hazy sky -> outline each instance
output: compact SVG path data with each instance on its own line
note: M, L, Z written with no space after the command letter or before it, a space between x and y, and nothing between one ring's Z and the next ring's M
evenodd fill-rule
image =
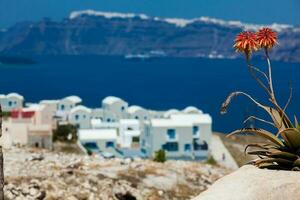
M44 17L49 17L53 19L58 20L68 16L72 10L92 9L104 11L145 13L152 16L190 18L202 16L207 16L229 20L238 20L253 23L274 23L272 22L294 24L300 25L300 0L0 0L0 28L8 27L17 22L27 20L38 20Z

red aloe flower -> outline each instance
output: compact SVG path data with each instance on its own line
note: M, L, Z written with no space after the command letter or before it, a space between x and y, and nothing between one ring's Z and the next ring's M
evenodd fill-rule
M277 34L272 29L264 27L265 28L260 29L256 34L257 41L260 47L267 49L271 49L276 43L277 45Z
M258 44L256 38L256 34L252 32L248 31L247 31L239 33L236 37L235 42L235 43L233 47L238 51L240 52L244 52L246 56L247 59L249 59L249 57L252 51L254 51L258 50Z

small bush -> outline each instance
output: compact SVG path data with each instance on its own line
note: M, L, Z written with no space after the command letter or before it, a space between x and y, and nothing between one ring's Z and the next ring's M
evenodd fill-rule
M1 113L0 114L3 118L4 119L6 119L10 117L11 116L11 112L6 111L8 112L4 111L1 111L3 112Z
M206 162L208 164L212 165L216 165L217 163L217 162L214 158L213 156L209 156Z
M75 143L77 140L77 130L76 126L75 126L71 124L68 124L64 125L59 125L55 131L53 133L53 140L56 141L67 142L71 143Z
M155 151L155 156L153 160L157 162L159 162L164 163L166 160L166 156L165 151L161 149L162 150L160 150L156 152Z

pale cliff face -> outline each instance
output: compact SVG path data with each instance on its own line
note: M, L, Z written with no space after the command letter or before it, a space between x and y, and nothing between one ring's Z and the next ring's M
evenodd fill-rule
M5 31L0 33L0 53L5 54L28 55L123 55L149 54L152 56L159 56L154 53L159 52L166 56L193 57L226 58L234 58L236 55L231 47L235 36L239 32L246 29L257 29L260 25L245 24L238 22L226 21L202 17L202 18L188 20L182 19L164 19L142 15L111 13L89 13L72 13L70 18L57 22L46 19L39 22L33 22L19 23ZM286 25L272 24L271 27L279 31L280 48L274 49L272 57L279 60L294 61L300 61L300 33L299 28Z

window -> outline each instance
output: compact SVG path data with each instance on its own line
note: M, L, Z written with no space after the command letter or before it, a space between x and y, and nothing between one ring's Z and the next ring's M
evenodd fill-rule
M106 148L113 148L114 146L114 142L110 141L109 141L107 142L106 143Z
M162 144L162 149L166 151L175 152L173 151L178 151L178 143L176 142L169 142L165 143L163 146Z
M8 104L11 108L12 105L12 101L9 101Z
M61 110L65 110L65 105L61 105Z
M145 149L141 149L141 151L143 154L147 154L147 151Z
M108 117L106 121L108 122L111 122L111 119L109 118Z
M193 126L193 136L197 136L199 132L199 127L197 126Z
M121 108L122 113L125 109L125 107L123 105Z
M75 115L75 120L77 120L78 122L79 118L79 115L77 115L79 114Z
M133 137L132 138L132 142L135 143L139 143L140 139L139 136L135 136Z
M86 115L83 115L84 120L86 117Z
M139 117L137 116L135 116L135 119L139 119Z
M208 150L208 145L206 141L202 141L204 142L201 144L200 145L199 139L194 139L193 142L194 150L197 150L195 151L200 150Z
M142 141L142 146L145 146L146 143L144 139Z
M173 140L177 139L176 138L176 133L175 129L168 129L167 132L168 139Z
M189 152L191 151L191 144L185 144L184 147L184 151Z
M93 142L88 142L83 145L86 149L91 150L97 150L98 148L97 144Z

